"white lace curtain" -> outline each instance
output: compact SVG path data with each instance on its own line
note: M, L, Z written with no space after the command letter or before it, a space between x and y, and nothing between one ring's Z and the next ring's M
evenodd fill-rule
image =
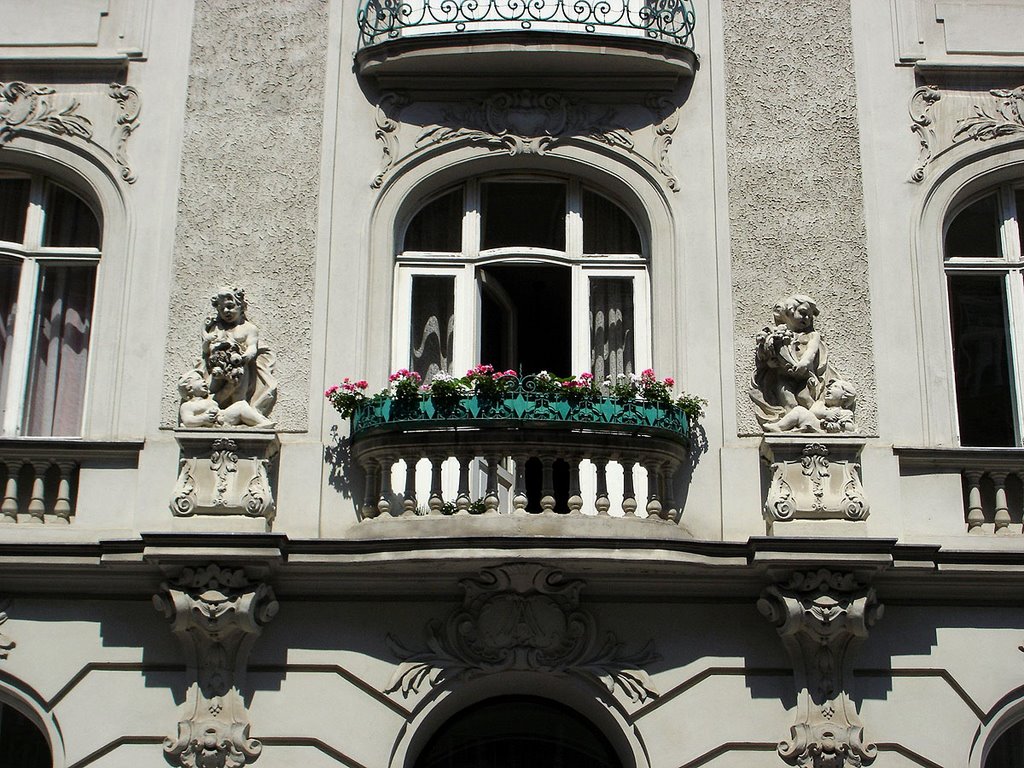
M633 284L630 278L592 277L590 283L591 371L598 381L608 377L615 379L619 373L630 374L634 371Z
M413 278L411 316L411 368L428 381L439 371L450 372L453 349L454 329L454 276L441 276L418 275Z

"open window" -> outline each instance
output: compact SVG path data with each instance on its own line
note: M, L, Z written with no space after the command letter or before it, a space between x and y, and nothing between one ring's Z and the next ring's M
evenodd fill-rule
M0 423L3 435L77 435L81 431L96 279L100 256L101 234L98 216L82 198L55 182L37 175L0 172L0 410Z
M1022 446L1024 439L1024 249L1019 219L1024 207L1024 185L1006 184L973 197L954 211L946 226L944 263L947 281L960 442L963 446Z
M563 377L589 369L598 378L636 371L649 365L650 347L647 268L639 229L625 209L609 197L573 179L505 176L470 180L429 200L410 219L397 257L394 368L407 367L428 378L439 370L459 374L479 362L528 374L544 370Z

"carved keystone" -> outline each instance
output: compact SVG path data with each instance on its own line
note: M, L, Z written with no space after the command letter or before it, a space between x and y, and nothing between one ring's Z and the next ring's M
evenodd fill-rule
M820 570L793 573L787 581L766 588L757 604L759 611L774 624L792 661L798 693L797 715L789 738L778 745L778 753L787 763L805 768L858 768L874 761L878 748L864 741L863 725L847 692L846 683L849 678L853 652L882 614L883 606L877 602L875 592L858 581L854 574Z
M262 629L276 614L279 606L270 587L262 583L250 583L243 569L231 569L212 564L205 567L183 568L179 576L162 584L162 592L153 597L154 606L165 614L185 653L189 685L176 733L164 740L164 753L169 762L182 768L239 768L253 762L261 753L262 743L249 737L250 723L242 694L248 653Z

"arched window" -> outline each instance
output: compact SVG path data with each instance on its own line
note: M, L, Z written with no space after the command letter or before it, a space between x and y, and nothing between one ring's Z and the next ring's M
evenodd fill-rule
M647 272L640 232L628 213L608 196L573 179L538 176L500 176L469 180L428 200L408 221L397 257L397 295L394 367L408 367L427 377L440 370L459 373L478 362L531 374L544 370L562 377L588 369L599 379L648 367L650 351Z
M622 768L622 764L609 741L594 725L569 708L546 699L524 696L509 696L487 700L465 710L444 724L432 737L420 754L415 764L416 768L570 768Z
M26 716L13 707L0 703L0 766L10 766L20 768L51 768L52 759L45 735Z
M1024 720L1015 724L1008 729L998 738L989 751L985 761L984 768L1024 768Z
M60 184L38 175L0 171L0 435L77 435L81 431L97 269L100 257L101 233L99 218L86 201Z

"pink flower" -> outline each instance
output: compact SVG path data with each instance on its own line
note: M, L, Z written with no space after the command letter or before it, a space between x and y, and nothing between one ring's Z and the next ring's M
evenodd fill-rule
M517 372L511 369L504 371L504 376L509 377L516 377L518 376Z
M666 385L666 386L671 387L675 385L675 381L674 378L670 377L666 377L664 381Z
M365 380L360 380L355 383L355 386L361 389L366 389L368 386L368 382Z
M655 374L652 368L647 368L641 372L641 378L646 379L655 379Z
M579 375L579 379L585 382L589 382L593 380L593 374L588 372L584 372Z
M332 385L325 390L325 397L330 397L334 395L340 389L338 385Z

